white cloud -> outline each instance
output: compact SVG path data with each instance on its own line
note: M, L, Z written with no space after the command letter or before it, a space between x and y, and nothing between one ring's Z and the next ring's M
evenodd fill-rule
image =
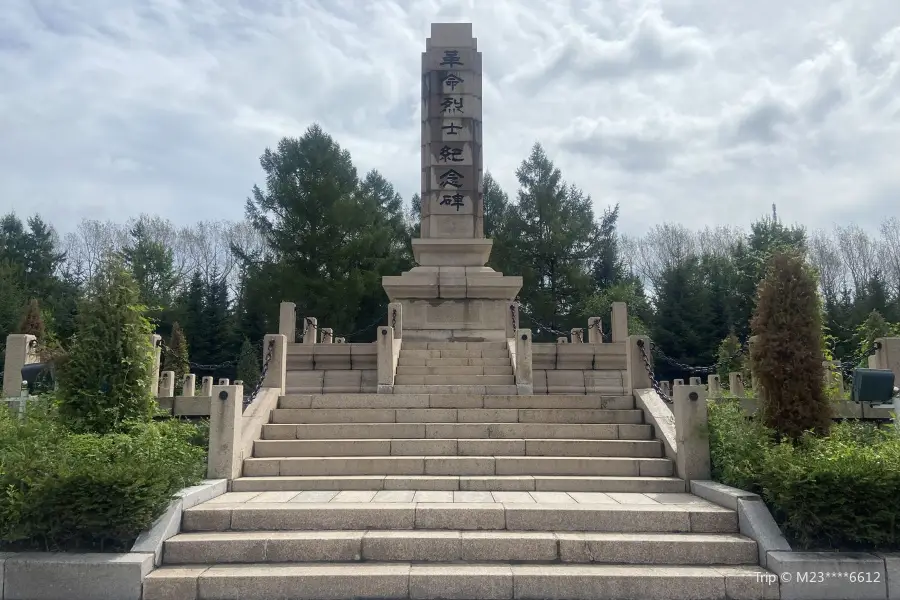
M493 0L489 2L450 0L192 0L95 0L77 5L59 0L6 0L0 24L0 212L42 213L64 232L82 217L122 220L140 212L155 212L184 224L206 217L238 219L252 184L264 182L257 157L284 136L298 136L315 121L350 150L361 173L377 167L408 198L419 188L419 59L432 21L471 21L484 59L485 165L512 196L517 191L514 171L535 141L541 141L566 178L591 194L598 208L620 201L623 229L635 234L664 219L705 224L745 224L777 205L783 218L816 227L851 219L872 230L888 216L900 216L900 175L894 159L900 148L900 5L896 0L812 0L737 2L714 0Z

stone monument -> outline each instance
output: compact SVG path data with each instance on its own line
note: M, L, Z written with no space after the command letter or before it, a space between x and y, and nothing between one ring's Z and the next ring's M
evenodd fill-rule
M484 237L482 138L482 61L470 23L433 23L422 59L422 173L420 237L412 241L416 267L398 276L383 277L383 286L390 300L402 304L403 339L445 341L477 341L506 339L506 321L510 318L508 303L516 297L522 285L522 277L508 277L486 266L493 243Z

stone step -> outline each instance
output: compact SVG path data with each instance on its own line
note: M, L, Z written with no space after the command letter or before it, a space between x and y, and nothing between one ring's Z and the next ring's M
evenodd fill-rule
M144 600L234 600L300 600L354 598L404 599L475 598L479 599L610 600L658 599L677 600L715 600L727 598L758 599L778 598L778 584L766 584L768 572L756 566L742 565L689 566L639 565L431 563L415 564L401 562L352 563L314 563L203 565L188 567L167 565L150 573L144 581Z
M479 358L501 358L510 359L508 348L459 349L461 348L451 348L436 350L414 350L404 349L401 345L400 356L401 358L405 357L411 359L466 358L466 359Z
M449 366L479 366L483 367L502 366L511 366L511 357L505 357L457 358L427 358L404 356L401 351L398 361L398 366L414 366L437 367L443 368Z
M685 481L675 477L563 476L520 475L516 476L419 476L364 475L360 476L285 476L243 477L233 480L233 491L240 492L331 490L402 490L469 491L511 491L633 493L685 493Z
M262 458L278 457L353 456L503 456L620 457L661 458L663 450L661 442L657 440L632 441L626 440L542 439L407 439L401 438L387 439L370 438L366 439L292 440L257 440L254 444L253 457Z
M469 375L437 374L435 375L397 375L395 378L395 386L406 385L482 385L486 386L505 385L515 385L515 379L512 374L504 375Z
M266 563L390 561L440 562L525 562L668 565L754 565L759 562L756 542L739 534L560 532L385 530L363 531L245 531L182 533L167 540L164 545L164 564L245 563Z
M486 349L493 350L508 350L508 342L504 341L492 342L451 342L404 341L402 345L402 350L435 350L458 349L463 349L482 350Z
M183 532L236 531L400 530L425 529L470 531L482 530L633 533L737 533L737 512L711 504L639 504L597 503L593 504L481 503L428 503L424 502L364 503L245 502L241 503L207 502L183 511Z
M635 408L633 396L564 395L520 396L516 395L500 396L470 395L451 394L447 395L411 394L308 394L306 395L288 395L280 397L278 407L284 409L311 409L394 408L444 408L563 409L606 409L615 410Z
M479 439L529 439L533 438L554 439L653 440L652 426L645 424L576 424L554 423L427 423L329 423L307 424L264 424L261 437L266 440L285 439L370 439L374 438L387 439L447 439L451 438Z
M516 385L467 385L412 384L408 385L395 385L392 390L394 394L433 394L486 395L514 395L518 392Z
M243 475L248 477L261 476L274 476L409 475L458 475L462 476L491 475L607 475L632 477L643 476L651 477L656 476L668 477L673 474L672 460L665 458L495 456L330 456L317 457L247 458L243 464Z
M414 408L410 409L275 409L272 413L272 424L354 423L539 423L600 424L608 423L625 424L643 424L643 412L637 409L627 410L592 409L491 409Z
M462 376L489 375L513 375L513 370L511 365L507 366L421 366L399 365L396 373L397 377L406 376L416 376L433 375L454 376L462 378Z

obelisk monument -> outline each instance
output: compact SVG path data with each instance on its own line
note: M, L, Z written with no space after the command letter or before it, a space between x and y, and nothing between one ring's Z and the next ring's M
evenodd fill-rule
M486 266L493 242L484 238L482 137L482 61L470 23L433 23L422 59L422 155L421 234L412 243L417 267L398 276L383 277L383 286L391 301L401 302L403 309L403 339L476 341L505 339L506 321L509 317L508 302L515 298L522 284L521 277L506 277Z

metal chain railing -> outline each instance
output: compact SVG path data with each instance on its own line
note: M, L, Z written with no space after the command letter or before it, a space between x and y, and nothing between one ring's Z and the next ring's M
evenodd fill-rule
M334 334L333 337L335 339L339 337L342 337L348 340L357 335L365 332L380 324L382 317L378 316L373 322L366 326L348 334L342 335ZM396 309L394 309L391 321L392 327L396 327Z
M216 364L206 364L189 361L188 362L189 367L193 370L204 371L215 371L236 365L236 360L230 360ZM177 356L173 350L160 340L158 344L164 355L168 355L177 358Z
M672 399L667 394L663 392L656 378L643 340L641 339L636 341L647 372L651 382L651 386L663 401L669 404L673 403Z
M298 337L295 331L295 338L292 342L298 343L303 341L313 323L311 317L304 317L304 327L302 332Z
M274 355L275 345L275 340L270 339L268 345L267 351L260 374L259 378L253 390L249 395L244 397L243 402L244 409L246 409L256 398L264 383L270 363Z

